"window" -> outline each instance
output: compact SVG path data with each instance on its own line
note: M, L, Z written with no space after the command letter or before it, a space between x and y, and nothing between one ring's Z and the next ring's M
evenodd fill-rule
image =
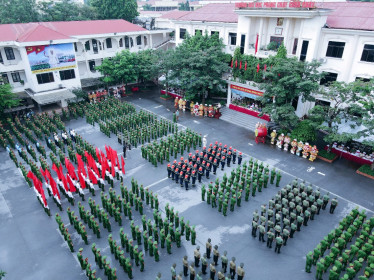
M63 80L67 80L76 78L75 77L75 73L74 69L70 69L70 70L59 71L60 75L60 79Z
M338 73L337 75L337 73L325 72L324 71L325 76L320 80L320 85L323 85L328 86L333 82L337 80Z
M87 41L85 43L85 50L88 51L90 50L90 43L91 42Z
M42 84L54 82L54 77L52 72L50 72L48 73L38 74L36 75L37 77L38 84Z
M129 44L129 37L125 36L124 39L125 37L125 48L127 48L128 49L130 45Z
M19 72L13 72L15 73L11 73L13 82L20 82L21 80Z
M365 44L364 47L361 58L361 61L372 62L374 62L374 45Z
M300 61L305 61L306 59L308 49L309 41L307 41L303 40L302 45L301 51L300 54Z
M237 33L229 33L229 44L232 45L236 45L237 37Z
M318 105L324 107L328 107L329 109L330 105L330 102L322 100L316 99L315 101L315 105Z
M368 78L356 77L355 81L370 82L371 79Z
M138 46L141 45L141 36L140 35L136 37L136 42Z
M292 52L293 55L296 55L298 43L298 38L295 38L294 41Z
M3 63L3 58L2 57L1 50L0 52L0 63Z
M196 36L199 31L201 36L203 33L202 34L202 30L198 29L195 30L195 34Z
M76 53L78 51L77 47L77 43L75 41L74 44L74 48Z
M98 52L98 44L96 39L92 39L92 45L94 53L95 54L99 53Z
M180 39L184 39L186 34L186 29L182 28L180 28L180 37L179 35Z
M215 35L216 34L217 34L219 38L219 31L211 31L211 36Z
M9 83L8 75L6 73L2 73L4 74L1 74L1 80L2 84L6 84Z
M283 26L284 18L277 18L277 26Z
M6 47L4 48L7 59L8 60L15 60L15 58L14 53L12 48Z
M329 41L327 51L326 53L326 57L329 57L342 58L344 50L345 44L346 43L342 42Z
M96 61L92 60L90 61L89 62L89 68L91 72L95 72L96 71L95 68L95 62Z
M145 35L143 38L144 46L147 46L147 38Z
M112 48L112 42L111 38L107 38L106 41L106 47L109 48L107 49Z
M270 42L274 42L277 43L277 48L281 45L284 40L284 39L283 37L279 37L271 36L270 38Z
M119 41L119 47L123 47L123 40L122 37Z

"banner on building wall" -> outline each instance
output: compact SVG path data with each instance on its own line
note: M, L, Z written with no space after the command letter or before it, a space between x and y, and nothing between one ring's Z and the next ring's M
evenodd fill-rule
M239 95L243 97L249 97L247 98L257 99L263 96L264 93L260 91L255 90L242 87L231 84L230 88L232 93Z
M72 43L68 43L64 44L46 45L36 46L32 46L26 47L26 50L32 73L40 73L66 69L75 68L76 66L75 52L74 47Z

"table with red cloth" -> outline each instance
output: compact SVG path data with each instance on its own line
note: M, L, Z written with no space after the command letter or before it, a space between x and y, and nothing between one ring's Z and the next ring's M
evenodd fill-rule
M166 90L161 90L161 94L166 94L174 98L179 97L177 98L182 98L182 96L174 93L168 92L164 91Z
M231 104L229 106L230 109L243 113L259 118L268 121L270 121L270 117L268 115L264 115L260 117L259 114L261 113L257 112L256 112L247 108Z
M371 165L373 162L367 159L365 159L361 157L355 155L345 151L336 149L335 148L331 148L331 152L332 152L340 157L344 158L351 161L355 162L362 165L366 164L367 165ZM325 147L325 150L327 150L327 147Z
M139 87L132 87L131 90L133 92L138 92L139 91Z

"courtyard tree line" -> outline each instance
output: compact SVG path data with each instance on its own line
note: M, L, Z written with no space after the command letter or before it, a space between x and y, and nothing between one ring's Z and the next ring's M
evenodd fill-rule
M70 0L54 1L41 1L37 2L36 0L0 0L0 24L37 22L56 21L75 21L86 20L109 19L123 19L132 22L138 14L136 0L91 0L86 3L88 4L80 4Z

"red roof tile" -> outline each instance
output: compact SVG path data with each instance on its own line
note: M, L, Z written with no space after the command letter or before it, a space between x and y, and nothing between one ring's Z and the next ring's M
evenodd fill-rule
M317 7L320 8L332 9L334 11L327 17L327 24L329 28L345 29L364 30L374 30L374 3L368 2L360 2L353 1L349 2L330 2L316 3Z
M160 18L162 18L174 20L178 19L190 13L193 13L189 11L172 10L162 15Z
M201 8L187 14L177 19L183 21L200 21L213 22L238 23L238 15L234 12L235 8L235 3L228 3L223 4L219 3L220 4L210 4L206 5Z
M92 35L112 33L147 31L144 28L121 19L116 20L107 20L85 21L52 22L29 23L15 24L6 24L0 25L0 41L11 41L28 42L52 40L65 39L81 35Z

